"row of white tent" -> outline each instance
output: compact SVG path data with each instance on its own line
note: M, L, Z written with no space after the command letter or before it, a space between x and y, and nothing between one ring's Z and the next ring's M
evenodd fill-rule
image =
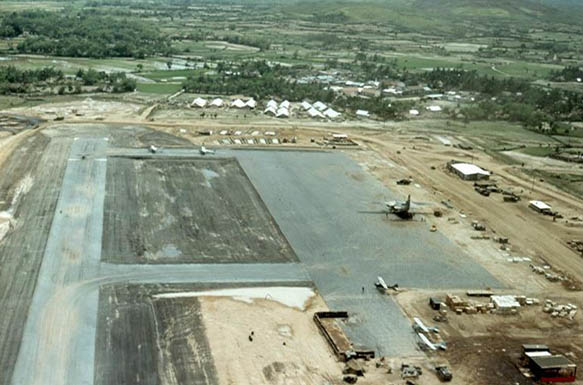
M313 104L303 101L301 104L302 108L307 112L310 117L315 118L324 118L335 119L341 116L341 114L319 101L318 101ZM279 118L288 118L290 115L291 102L285 100L278 104L275 100L271 100L267 104L267 108L264 110L264 114L269 114ZM216 98L209 102L205 98L196 97L191 104L191 107L203 108L208 106L211 107L224 107L224 102L221 98ZM251 98L246 101L239 99L231 100L230 107L241 109L246 108L255 109L258 103L252 98Z
M289 118L290 114L289 110L291 105L289 101L285 100L278 104L275 100L271 99L267 104L267 108L264 110L264 114L268 114L274 116L278 118Z
M338 118L341 114L329 107L325 104L319 101L318 101L313 104L303 101L301 104L302 108L313 118L327 118L334 119Z
M329 108L323 103L319 101L312 105L304 100L301 104L301 106L308 114L312 118L326 118L335 119L342 115L331 108ZM267 104L264 114L268 114L280 118L288 118L290 115L290 109L291 105L289 101L285 100L279 104L274 100L270 100Z
M249 108L253 109L257 107L257 103L252 97L245 102L244 101L240 99L236 99L231 102L230 107L233 107L241 109L245 108Z
M284 108L289 110L289 109L291 105L289 101L287 100L285 100L278 104L275 100L271 99L267 104L267 108L272 108L279 109Z
M202 108L206 107L207 105L211 107L223 107L224 103L222 99L218 98L216 98L209 102L205 99L198 97L196 98L195 98L191 104L191 107L195 107Z
M211 107L224 107L224 101L220 98L216 98L209 102L205 98L196 97L191 104L191 107L203 108L208 106ZM251 98L246 101L240 99L236 99L230 102L230 107L242 109L245 108L249 108L253 109L257 106L257 102L252 98Z

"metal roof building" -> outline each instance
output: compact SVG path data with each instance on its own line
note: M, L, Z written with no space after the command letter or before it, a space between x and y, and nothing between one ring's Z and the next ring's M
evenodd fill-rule
M541 213L551 212L552 207L544 202L536 200L533 200L529 202L529 207Z
M460 163L450 162L448 164L448 168L459 176L465 180L473 180L488 179L491 173L473 164L469 163Z
M529 361L529 366L535 378L543 382L574 382L576 378L577 365L568 360L567 358L562 355L553 355L547 351L545 352L541 352L525 353Z

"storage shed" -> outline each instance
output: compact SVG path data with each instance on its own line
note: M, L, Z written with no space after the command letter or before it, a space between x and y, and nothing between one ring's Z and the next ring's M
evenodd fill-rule
M537 200L533 200L529 202L529 207L534 210L540 213L546 214L550 214L551 212L552 207L544 202Z
M440 310L442 302L442 301L434 297L430 297L429 300L429 304L433 310Z
M465 180L478 180L489 179L490 175L489 171L484 170L478 166L470 163L463 163L449 162L447 168L457 174L461 178Z
M532 373L537 380L543 382L575 382L576 376L577 366L562 355L554 355L547 351L538 351L525 353L528 359L528 365Z
M495 295L491 297L491 301L494 305L497 312L503 314L511 313L513 309L514 310L520 308L520 304L513 295Z

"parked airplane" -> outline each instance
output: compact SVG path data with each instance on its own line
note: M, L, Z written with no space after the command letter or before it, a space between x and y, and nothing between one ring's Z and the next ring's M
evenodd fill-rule
M418 332L423 331L421 332L429 333L430 331L435 333L439 333L439 328L435 327L429 327L424 324L418 317L414 317L413 320L414 322L412 326L414 330Z
M419 344L422 349L429 349L433 351L440 350L447 350L447 347L445 342L437 343L432 343L425 335L421 333L417 333L417 335L420 339Z
M388 210L386 214L393 214L403 219L411 219L414 213L410 212L411 201L411 197L410 194L405 202L394 201L390 202L384 202Z
M387 217L391 214L396 216L401 219L411 220L415 214L427 214L412 209L411 196L409 195L406 201L396 201L384 202L385 209L381 211L359 211L362 213L384 213ZM413 203L413 206L425 205L428 203Z
M214 150L208 149L203 145L202 145L200 149L200 151L201 155L212 154L216 153L215 152Z
M399 291L399 285L397 284L391 285L393 286L388 286L385 282L383 278L379 276L378 278L377 276L377 280L375 283L375 287L381 291L384 292L388 291L390 289L397 291Z

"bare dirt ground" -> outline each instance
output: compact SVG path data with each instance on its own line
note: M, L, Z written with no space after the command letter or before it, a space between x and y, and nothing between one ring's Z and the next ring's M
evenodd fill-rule
M304 310L293 308L268 300L254 300L251 304L229 298L203 297L201 301L201 308L209 342L218 374L219 384L309 384L331 382L337 384L341 367L312 319L313 312L327 308L320 297L312 299L308 307ZM254 334L251 342L249 336L252 331Z
M142 107L137 104L126 103L114 101L107 101L95 100L90 97L88 97L83 100L68 102L45 104L29 107L20 107L12 109L11 112L24 115L35 116L49 120L53 120L57 118L64 118L65 120L82 118L87 119L111 119L112 117L123 118L131 118L137 116Z
M516 367L521 350L521 345L525 343L538 343L547 344L554 351L566 355L574 362L580 362L583 357L583 351L580 344L583 334L581 327L583 320L580 310L573 320L565 318L553 318L542 310L542 305L533 305L521 307L517 315L478 314L470 315L466 314L458 315L448 309L447 322L434 322L433 317L439 313L428 305L429 296L444 299L447 293L430 291L413 290L397 294L396 299L409 318L418 317L427 325L439 326L441 336L448 344L448 351L439 354L452 365L455 375L462 383L485 384L515 382L522 384L533 383L520 374ZM512 291L500 292L510 294L519 294L536 297L543 303L547 298L562 304L572 303L581 308L583 301L579 293L565 293L561 295L544 295ZM473 301L488 303L488 298L468 298L463 291L448 292ZM580 375L578 383L583 383Z
M342 375L345 364L337 359L313 320L314 312L328 310L321 297L317 295L311 298L304 309L290 307L268 299L257 299L250 303L227 297L200 297L201 309L210 348L217 371L219 385L238 384L263 384L267 385L302 384L343 384ZM393 357L377 357L370 361L358 360L365 370L364 376L358 379L358 384L404 384L400 376L400 367L402 363L421 365L425 371L418 384L429 385L439 384L439 380L431 371L435 362L444 362L443 358L435 358L428 360L420 354L419 357L411 357L404 359ZM248 339L253 331L252 340Z

